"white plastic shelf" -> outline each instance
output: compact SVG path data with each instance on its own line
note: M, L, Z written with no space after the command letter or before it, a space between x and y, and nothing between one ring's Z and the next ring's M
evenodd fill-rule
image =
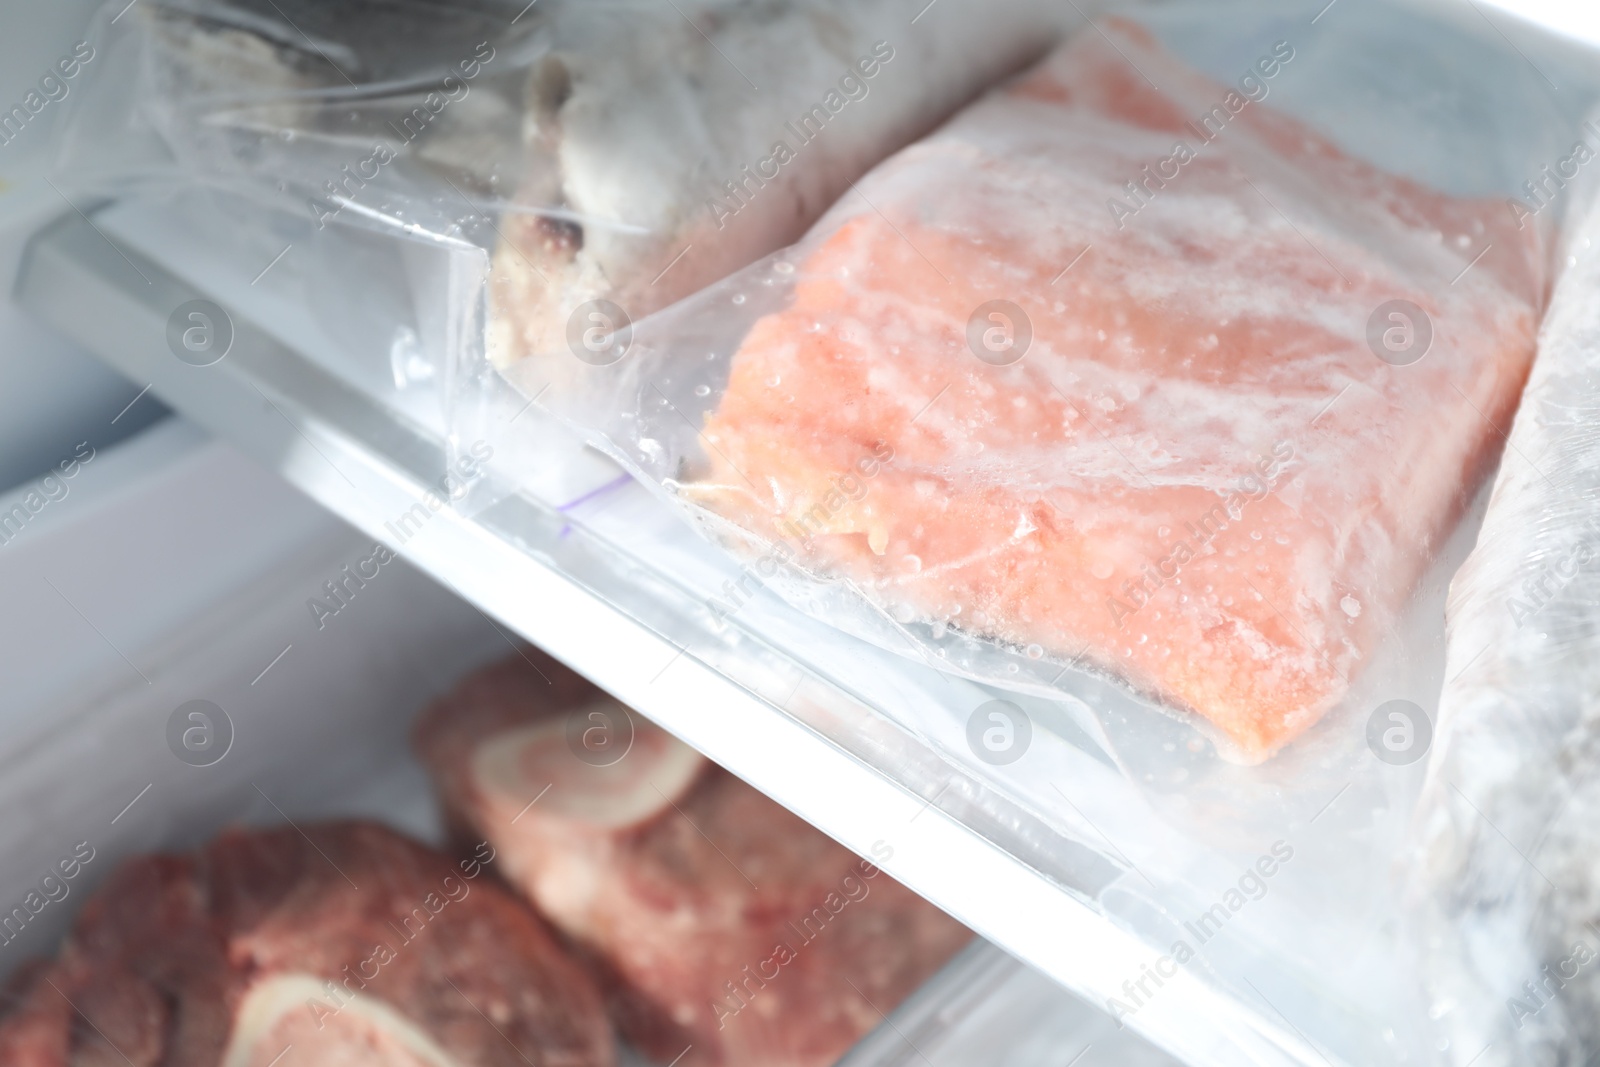
M384 567L332 618L318 621L304 606L330 576L370 551L371 542L223 442L176 417L97 454L72 477L70 494L49 503L0 553L0 597L31 625L0 646L0 674L9 680L0 716L0 807L30 814L0 826L0 899L17 902L37 886L38 876L79 841L94 849L81 878L0 947L0 982L31 958L53 955L82 905L131 856L194 847L229 826L356 818L378 821L439 847L449 836L426 772L410 750L413 716L472 669L512 654L505 635L468 604L401 561ZM1055 1049L1087 1050L1078 1067L1173 1067L1170 1060L1035 972L980 939L962 951L844 1057L841 1067L964 1067L981 1057L997 1067L1030 1067ZM197 765L174 757L167 729L173 710L197 698L220 708L229 742L213 761ZM629 1051L624 1067L652 1067ZM0 507L21 498L0 493Z

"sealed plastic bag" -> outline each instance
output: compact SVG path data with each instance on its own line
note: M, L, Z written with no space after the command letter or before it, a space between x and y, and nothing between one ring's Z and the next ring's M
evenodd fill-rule
M1420 850L1413 883L1427 945L1431 995L1455 1064L1543 1066L1587 1064L1600 1044L1600 880L1596 871L1597 760L1600 751L1600 594L1595 565L1600 553L1600 212L1590 207L1575 219L1522 406L1517 415L1476 547L1451 586L1448 655L1434 754L1418 816Z
M1336 704L1396 626L1416 583L1474 491L1527 371L1542 288L1537 227L1519 228L1502 201L1448 197L1359 161L1264 102L1298 54L1286 39L1273 43L1228 87L1184 68L1135 23L1112 20L1060 50L1039 68L877 169L793 250L660 317L618 367L584 369L571 387L558 380L545 403L600 425L642 472L677 491L744 551L850 587L838 611L862 633L891 618L924 656L947 656L979 677L1008 681L997 645L1061 672L1088 665L1212 723L1239 757L1258 761L1292 740Z

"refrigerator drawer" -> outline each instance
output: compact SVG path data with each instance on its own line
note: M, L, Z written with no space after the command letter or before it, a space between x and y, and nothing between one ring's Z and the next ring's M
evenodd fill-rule
M230 826L309 826L327 819L370 818L432 845L448 840L432 785L407 744L414 714L474 668L512 654L511 637L482 613L397 558L348 595L333 614L307 609L373 545L240 454L179 419L168 419L119 446L98 451L66 483L71 489L0 549L0 586L13 617L30 619L0 651L0 673L12 680L0 729L0 807L30 815L0 826L0 899L13 919L0 946L0 972L12 973L29 957L50 955L82 906L122 861L152 851L193 849ZM845 1064L970 1063L981 1048L985 1062L1020 1064L1083 1054L1082 1063L1173 1063L1049 981L983 941L975 941L842 1060ZM91 856L37 912L8 910L36 896L41 879L68 855ZM209 744L202 756L174 739L174 716L202 707Z

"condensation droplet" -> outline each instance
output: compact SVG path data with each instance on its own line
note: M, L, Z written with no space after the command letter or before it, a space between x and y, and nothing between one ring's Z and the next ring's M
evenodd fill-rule
M693 391L696 397L708 397L711 391L709 385L701 384L695 387Z
M1352 619L1357 617L1361 614L1362 607L1359 601L1352 596L1346 595L1341 599L1340 604L1341 609Z
M741 305L745 303L747 298L744 293L739 293L732 296L731 301L734 305Z
M1029 644L1026 649L1026 655L1031 659L1037 660L1043 657L1043 647L1037 644Z

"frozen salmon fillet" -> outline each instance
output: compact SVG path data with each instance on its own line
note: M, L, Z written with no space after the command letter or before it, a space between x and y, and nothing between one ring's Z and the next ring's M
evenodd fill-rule
M700 503L792 551L812 572L850 579L895 620L945 627L1109 672L1173 708L1200 713L1231 757L1257 761L1281 748L1334 706L1381 644L1495 453L1529 367L1543 287L1539 240L1498 201L1455 198L1373 168L1262 100L1294 73L1294 49L1282 41L1232 87L1186 69L1137 24L1115 18L1079 34L1032 71L873 171L792 251L793 301L755 324L734 356L725 393L705 422L708 467L689 491Z

